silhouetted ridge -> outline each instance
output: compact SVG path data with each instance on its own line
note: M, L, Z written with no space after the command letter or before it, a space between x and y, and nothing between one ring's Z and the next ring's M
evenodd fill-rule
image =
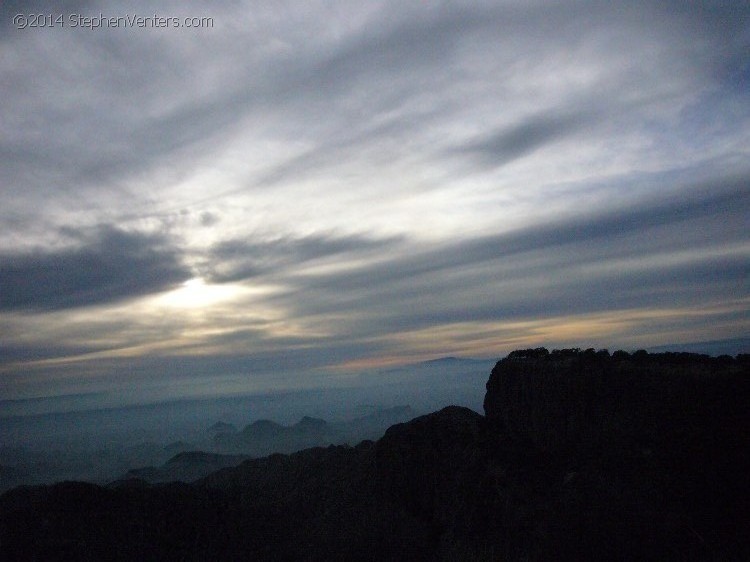
M450 406L432 414L416 418L409 422L392 426L376 444L376 458L378 473L381 477L386 492L399 501L408 511L443 527L449 527L455 506L466 503L462 496L465 488L460 479L472 462L480 432L482 416L467 408Z
M326 421L322 419L309 417L310 416L304 416L298 423L291 427L305 431L310 432L323 432L327 430L328 425Z
M225 457L225 455L223 455L201 451L188 451L179 453L168 460L166 464L169 465L195 463L210 463L215 462Z
M454 406L392 426L378 442L365 441L356 446L327 446L253 459L219 470L192 484L148 484L145 477L107 487L73 483L16 489L0 496L0 559L236 560L750 560L749 428L750 372L747 356L719 357L678 353L614 352L574 349L549 351L539 348L515 351L495 365L487 383L484 415ZM252 431L308 431L329 427L321 420L306 417L292 427L260 421L247 427ZM174 456L164 467L196 466L224 459L204 453L188 452Z
M262 420L257 420L243 429L241 433L245 434L261 435L274 434L283 431L286 427L270 420L260 419Z
M249 457L245 455L228 455L212 453L201 451L187 451L176 454L160 467L151 466L129 470L120 480L141 480L151 483L180 482L192 482L223 468L236 466Z
M739 359L684 353L614 352L573 349L547 351L543 348L514 351L496 365L487 384L484 406L487 419L502 437L531 442L540 448L552 450L568 447L594 447L615 441L620 447L624 441L655 444L676 439L704 439L706 431L732 431L732 425L740 422L745 409L738 399L747 388L747 367Z

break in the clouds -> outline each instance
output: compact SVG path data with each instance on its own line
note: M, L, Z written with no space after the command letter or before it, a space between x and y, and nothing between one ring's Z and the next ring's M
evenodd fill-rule
M32 13L115 17L154 16L154 6L143 3L2 3L0 33L2 87L0 133L0 398L123 388L153 380L255 380L283 387L299 385L316 373L451 355L498 356L519 345L594 345L641 347L746 338L750 305L749 268L750 8L743 2L496 2L239 2L212 6L191 2L161 4L156 16L211 18L202 28L17 27L13 16Z

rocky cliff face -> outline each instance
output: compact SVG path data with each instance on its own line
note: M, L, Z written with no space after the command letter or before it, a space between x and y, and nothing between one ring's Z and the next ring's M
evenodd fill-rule
M538 541L576 558L577 548L617 557L698 559L736 557L737 536L750 530L745 515L750 507L750 486L742 474L750 468L750 415L750 366L747 356L713 358L689 353L636 354L567 350L550 353L539 349L517 351L497 363L491 374L484 403L490 449L512 461L505 465L510 472L523 465L540 476L542 483L528 497L547 514L537 518L537 531L548 538ZM524 477L510 487L525 486L533 479ZM750 554L746 541L742 546L743 557Z
M718 358L686 353L667 353L657 354L616 352L612 357L606 352L563 350L550 353L543 349L516 351L497 363L489 378L484 404L486 418L498 436L528 443L545 451L588 450L611 446L672 447L681 442L704 442L710 432L733 433L745 414L749 375L746 361L725 356Z

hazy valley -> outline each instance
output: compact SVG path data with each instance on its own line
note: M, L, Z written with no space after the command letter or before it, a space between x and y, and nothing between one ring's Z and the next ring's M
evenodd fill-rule
M163 465L135 472L106 486L69 482L49 486L16 488L0 496L0 554L5 559L108 559L403 560L578 560L622 559L741 560L750 556L750 490L746 476L750 463L747 406L750 395L750 356L712 356L683 353L649 354L570 349L550 352L541 348L518 350L496 364L481 385L483 415L463 406L450 406L390 427L381 438L249 459L204 452L179 453ZM227 421L213 427L214 437L233 435L232 446L258 445L275 434L289 447L332 430L322 419L304 418L294 425L255 421L238 432ZM391 415L408 417L412 411L398 407L336 426L339 432ZM161 483L174 477L190 481L209 471L192 483Z
M389 426L451 404L459 404L479 411L483 400L483 383L492 361L445 359L400 368L364 373L344 387L180 400L169 402L77 411L40 413L32 415L8 415L18 403L3 404L0 428L0 491L22 484L39 484L70 480L106 483L142 469L141 476L150 475L152 479L185 479L162 476L160 472L194 479L226 464L238 464L243 458L269 455L275 452L290 453L307 447L345 444L354 445L362 440L379 438ZM196 468L185 469L185 457L169 464L176 454L199 451L215 455L196 460ZM64 398L56 404L51 401L39 406L54 410Z

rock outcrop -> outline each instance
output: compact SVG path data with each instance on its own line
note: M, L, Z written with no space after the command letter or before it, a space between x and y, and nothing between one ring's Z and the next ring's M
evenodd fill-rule
M528 443L545 451L588 450L611 446L671 447L681 442L703 443L707 438L716 439L726 433L733 433L746 414L749 381L747 365L726 355L718 358L688 353L664 353L658 354L617 352L611 356L606 351L556 350L551 353L541 349L516 351L497 363L487 383L484 404L486 418L498 436Z

